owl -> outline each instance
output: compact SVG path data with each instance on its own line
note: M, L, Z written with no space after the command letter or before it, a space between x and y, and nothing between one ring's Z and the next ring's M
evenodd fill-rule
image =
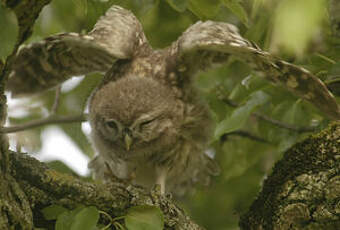
M109 181L115 178L128 180L132 183L150 188L156 184L160 185L162 191L181 193L196 183L208 184L210 176L218 174L218 166L205 152L213 134L214 126L207 107L200 98L192 82L196 72L227 61L230 55L234 55L245 60L269 80L283 84L289 90L319 106L332 117L339 117L339 109L332 104L334 99L322 83L306 70L280 60L261 50L254 44L240 36L236 27L225 22L199 21L190 27L175 41L168 47L160 50L153 50L145 37L141 24L131 12L118 6L112 6L98 21L91 32L87 34L65 33L52 36L40 42L28 45L20 49L14 61L7 88L12 94L17 96L35 93L56 86L70 77L96 72L105 73L102 83L94 90L89 100L89 119L92 130L91 139L98 154L89 165L93 170L97 178Z

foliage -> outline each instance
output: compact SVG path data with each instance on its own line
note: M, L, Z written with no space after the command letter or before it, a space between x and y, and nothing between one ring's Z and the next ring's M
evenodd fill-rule
M147 206L143 205L145 206L136 206L129 209L126 216L125 217L125 224L127 229L130 230L162 230L164 225L163 221L164 222L162 213L158 208L151 206Z
M69 210L61 206L57 205L51 205L41 210L43 215L46 220L55 220L55 224L54 226L56 230L82 230L107 229L111 227L111 225L120 230L162 230L164 226L164 218L162 213L158 207L145 205L137 206L132 207L128 209L126 215L124 216L112 218L107 213L100 211L95 207L91 206L89 207L85 207L82 205L72 210ZM102 224L98 223L100 213L104 215L109 219L109 223L105 226L102 226ZM125 227L118 221L124 218Z
M217 122L215 137L211 144L222 169L221 175L213 180L209 188L201 188L182 199L182 203L196 220L208 229L235 229L240 214L246 211L259 190L261 181L284 151L295 143L303 139L308 134L291 129L283 128L256 115L262 115L297 128L306 127L322 128L329 122L316 108L292 95L287 91L264 80L245 63L237 59L231 59L228 63L207 72L198 74L195 83L210 106L213 116ZM310 70L326 83L332 84L340 80L340 38L332 35L330 22L327 13L327 1L312 0L307 3L301 0L169 0L165 1L155 0L58 0L45 7L36 24L29 42L38 41L44 37L59 32L72 31L76 32L89 31L97 19L111 4L118 4L133 11L142 23L148 39L154 47L161 48L170 44L190 25L198 20L215 20L233 23L239 27L241 34L264 49ZM89 226L95 226L99 217L99 212L95 207L81 207L70 211L60 207L50 207L43 210L46 220L56 219L56 226L60 229L81 229L84 219ZM84 77L73 89L63 89L57 113L62 115L81 114L86 107L87 98L100 80L101 76ZM10 124L18 124L46 116L54 101L54 91L49 91L40 96L26 99L25 104L18 108L9 108ZM15 43L15 37L18 32L15 17L11 11L0 6L0 60L8 55ZM64 124L59 126L87 156L93 156L93 151L80 124ZM23 148L38 151L41 146L41 135L46 127L41 127L16 136L17 141L24 144ZM131 208L126 220L126 227L134 225L134 217L149 214L150 219L160 215L157 210L143 208L146 212ZM238 135L236 131L242 131L257 137L264 141ZM25 143L24 138L28 136L30 140L38 141ZM19 110L24 112L19 115L14 113ZM162 216L156 222L162 223Z

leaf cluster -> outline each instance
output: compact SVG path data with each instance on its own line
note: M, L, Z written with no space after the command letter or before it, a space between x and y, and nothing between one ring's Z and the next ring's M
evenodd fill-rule
M51 205L41 210L42 213L45 219L49 221L54 221L54 230L104 230L113 228L119 230L162 230L164 226L164 218L162 213L158 207L143 205L129 208L125 216L117 217L113 218L106 213L97 209L96 207L92 206L86 207L80 204L77 208L70 210L58 205ZM100 214L104 215L106 219L109 220L107 224L99 223Z

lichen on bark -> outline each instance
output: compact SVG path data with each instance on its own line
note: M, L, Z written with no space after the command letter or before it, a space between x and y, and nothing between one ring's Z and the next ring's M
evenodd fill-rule
M331 124L328 128L317 134L311 136L302 142L297 144L285 153L282 159L275 166L272 173L264 182L263 189L246 214L242 216L240 223L241 229L323 229L331 230L340 229L340 120Z
M20 153L12 152L9 154L12 165L11 173L25 194L33 213L33 222L35 227L47 227L50 223L42 218L40 213L42 208L46 207L52 204L60 205L67 208L72 209L76 207L80 204L87 206L95 206L100 210L105 212L114 217L125 215L128 208L133 206L142 205L151 205L158 206L164 214L165 222L165 230L204 230L189 219L183 210L177 207L172 200L168 197L161 195L157 188L151 191L148 191L140 187L125 184L120 182L107 184L95 183L90 183L69 175L63 174L48 168L46 165L27 155Z

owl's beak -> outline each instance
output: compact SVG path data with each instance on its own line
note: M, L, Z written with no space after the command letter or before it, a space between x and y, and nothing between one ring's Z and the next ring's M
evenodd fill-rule
M132 143L133 141L133 140L130 136L129 134L125 134L124 139L125 143L125 147L127 151L129 151Z

